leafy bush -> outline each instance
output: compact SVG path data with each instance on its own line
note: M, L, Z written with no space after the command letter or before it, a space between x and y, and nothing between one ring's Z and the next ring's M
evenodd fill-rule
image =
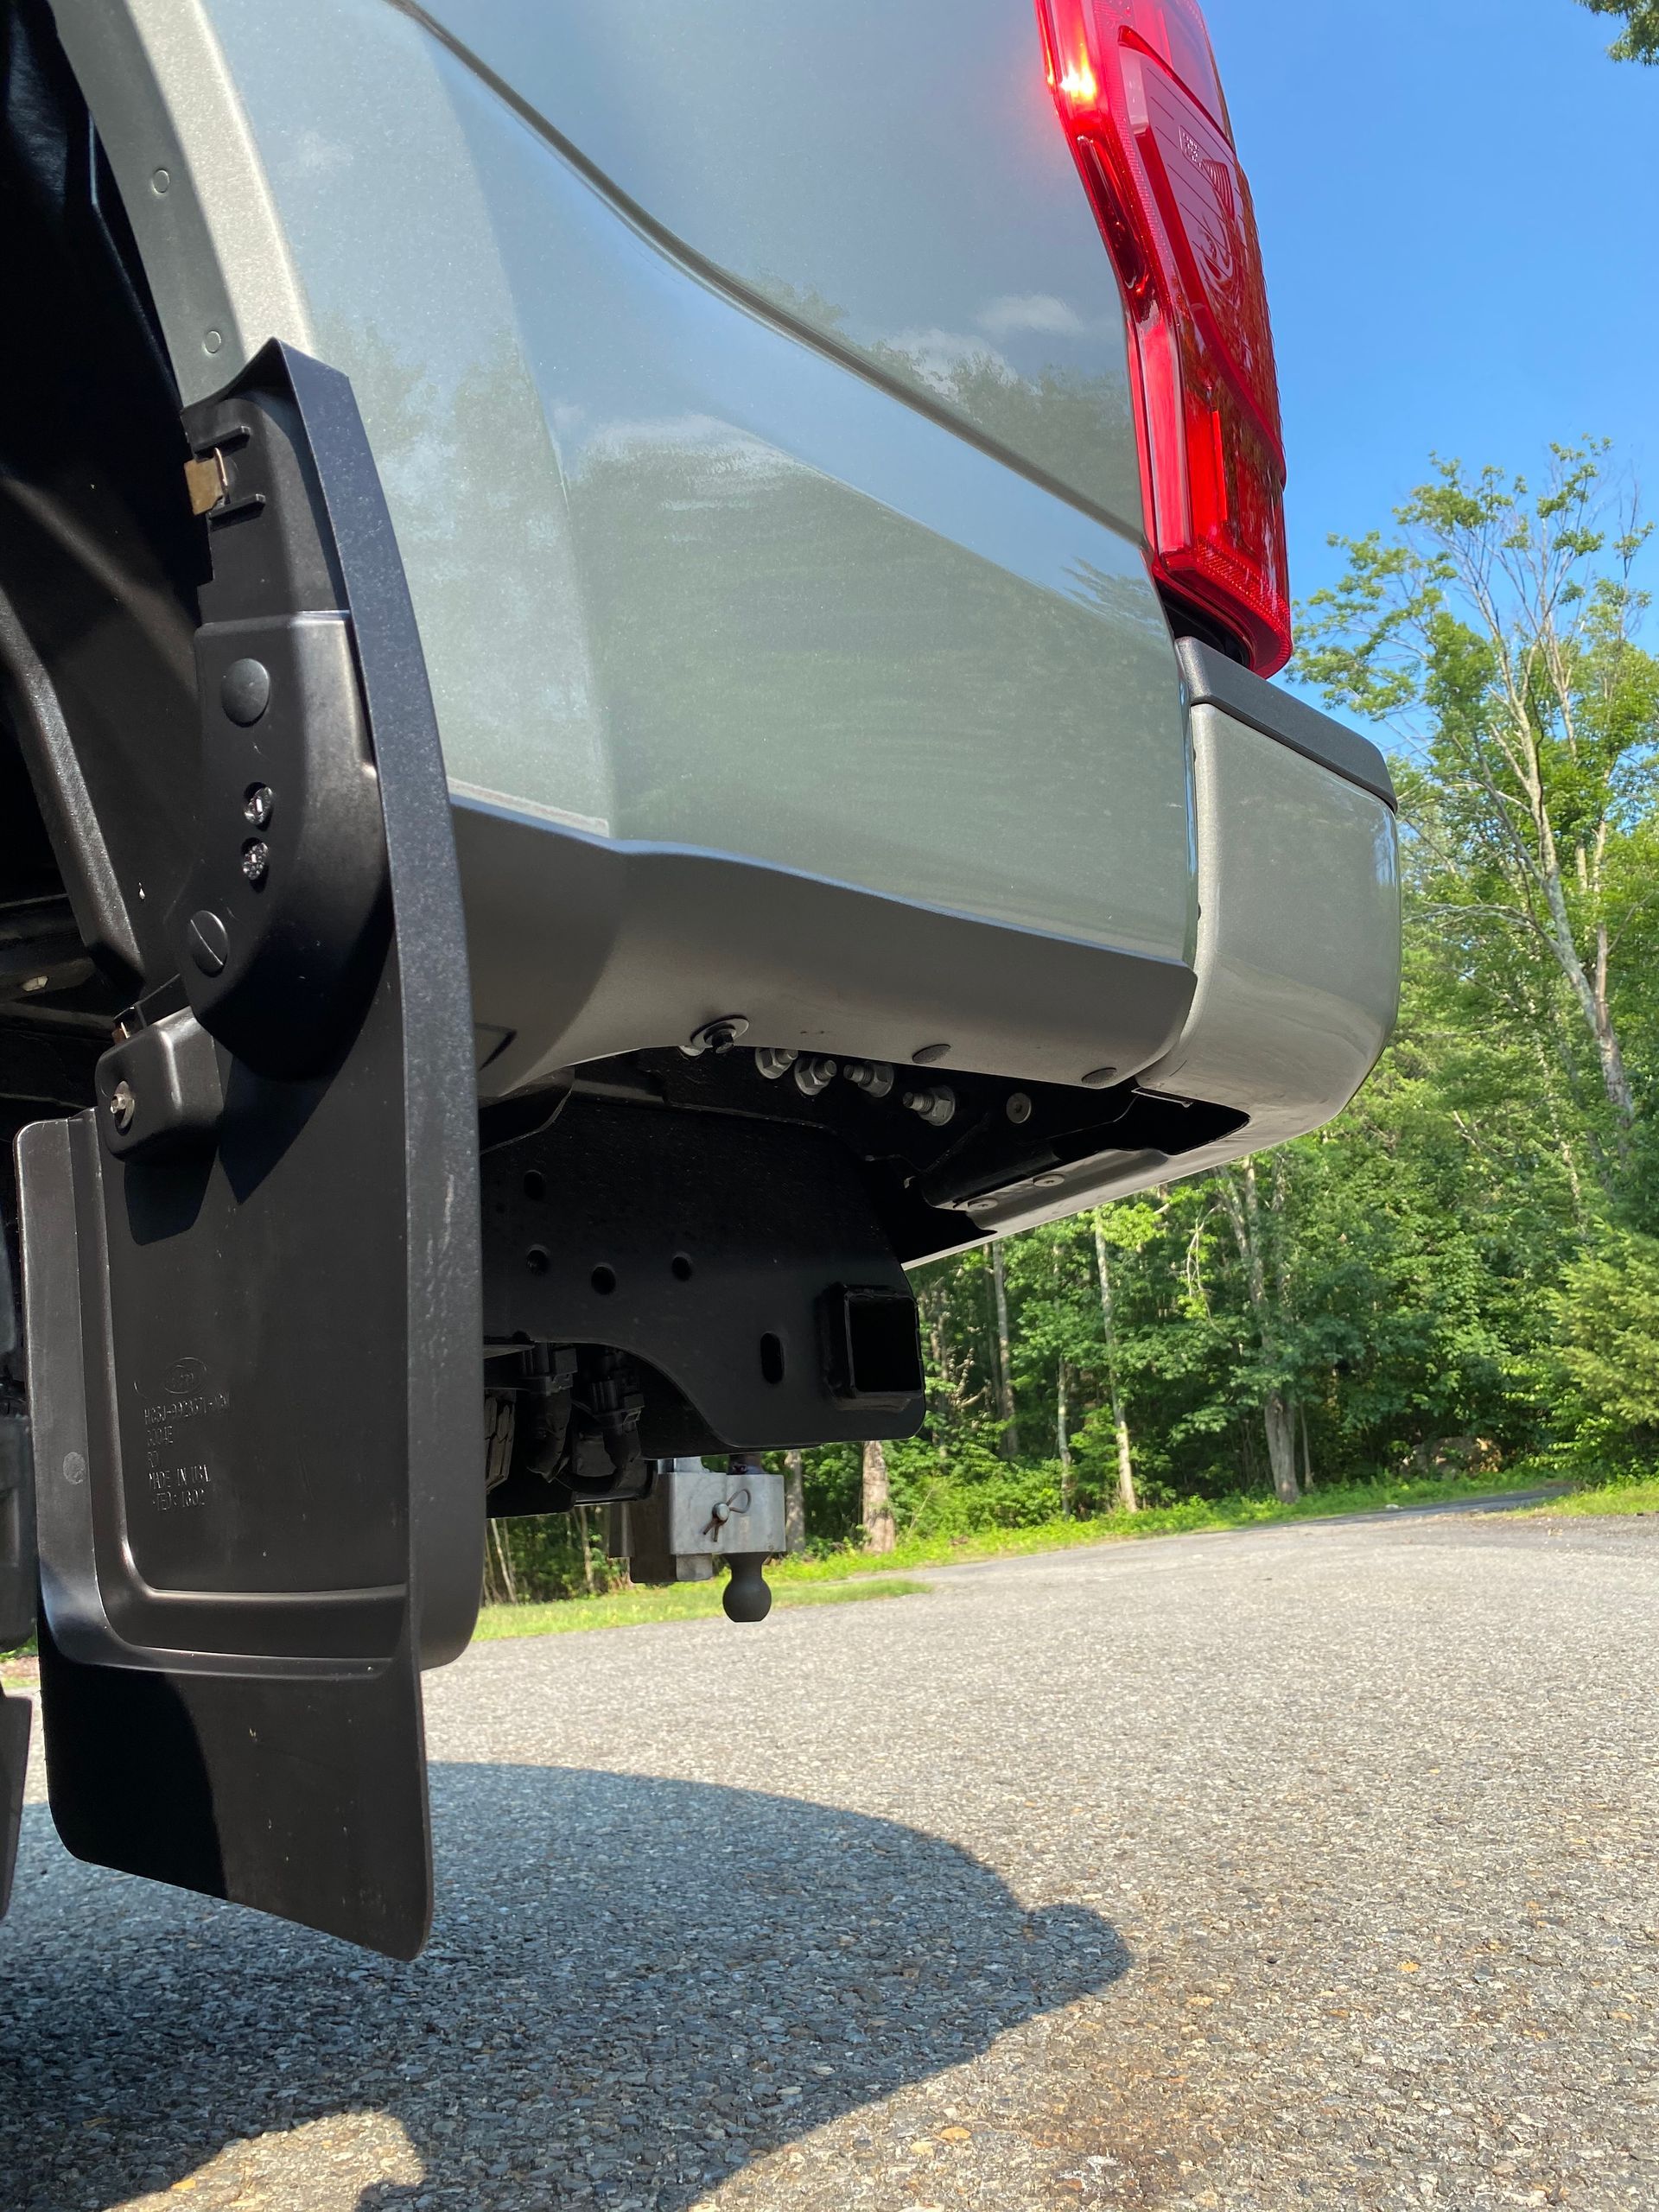
M1560 1328L1560 1357L1565 1377L1565 1410L1573 1425L1580 1457L1607 1461L1616 1469L1651 1463L1659 1453L1659 1239L1625 1230L1605 1235L1595 1248L1568 1264L1556 1303Z

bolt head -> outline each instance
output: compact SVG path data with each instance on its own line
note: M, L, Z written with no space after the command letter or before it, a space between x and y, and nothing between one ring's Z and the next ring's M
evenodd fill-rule
M947 1126L955 1116L957 1103L955 1092L948 1086L941 1084L927 1090L908 1091L903 1094L902 1103L931 1127L941 1128Z
M210 976L221 973L226 964L229 954L228 931L222 918L211 910L200 910L191 918L187 934L188 949L194 963L200 972Z
M108 1110L118 1130L124 1133L130 1126L136 1115L137 1104L136 1096L129 1083L123 1078L116 1086L108 1102Z
M857 1086L866 1091L872 1099L884 1099L892 1092L894 1082L894 1070L892 1064L880 1061L858 1064Z
M751 1026L747 1017L735 1014L715 1019L699 1027L679 1049L685 1057L696 1058L709 1051L719 1055L728 1052Z
M256 658L242 658L230 664L221 677L219 694L221 707L227 718L240 727L250 727L259 720L268 707L271 687L270 673L265 665Z
M894 1072L891 1064L881 1062L849 1061L843 1065L842 1074L850 1084L875 1099L885 1098L893 1089Z
M1014 1125L1021 1125L1030 1119L1033 1109L1032 1099L1024 1092L1016 1092L1010 1095L1006 1103L1006 1111L1008 1121Z
M274 806L273 794L269 786L263 785L250 786L245 798L244 811L245 819L256 829L264 829L270 820Z

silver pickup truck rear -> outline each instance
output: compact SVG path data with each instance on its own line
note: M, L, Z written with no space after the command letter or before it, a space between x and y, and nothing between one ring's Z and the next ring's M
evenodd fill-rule
M10 933L0 1047L18 1146L48 1754L59 1827L82 1855L242 1899L396 1951L418 1947L429 1904L417 1677L467 1636L485 1516L615 1504L642 1573L772 1548L760 1450L913 1431L925 1414L908 1265L1310 1129L1346 1103L1389 1036L1399 969L1393 791L1376 751L1264 680L1287 650L1276 413L1247 192L1192 0L857 0L787 28L758 0L582 10L562 0L21 0L10 16L6 160L25 208L3 278L52 301L7 367L2 638L25 850L0 890ZM730 1471L702 1519L702 1459Z

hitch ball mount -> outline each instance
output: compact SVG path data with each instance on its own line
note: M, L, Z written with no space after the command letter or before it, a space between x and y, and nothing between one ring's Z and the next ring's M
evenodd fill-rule
M764 1469L751 1455L734 1453L725 1472L708 1468L700 1458L678 1458L658 1464L645 1498L609 1507L608 1548L612 1556L629 1560L632 1580L639 1584L666 1585L711 1580L718 1558L728 1560L731 1571L722 1602L728 1618L747 1623L765 1619L772 1597L762 1573L765 1560L786 1550L784 1478Z

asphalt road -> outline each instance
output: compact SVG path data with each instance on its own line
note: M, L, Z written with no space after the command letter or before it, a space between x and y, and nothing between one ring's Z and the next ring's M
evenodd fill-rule
M442 1904L432 1949L413 1968L70 1863L32 1808L12 1919L0 1929L0 2207L6 2212L188 2204L202 2212L383 2212L384 2207L745 2209L745 2212L1041 2207L1659 2207L1659 1882L1656 1877L1659 1524L1402 1516L1077 1553L940 1573L926 1597L787 1614L755 1630L713 1621L482 1647L429 1685Z

